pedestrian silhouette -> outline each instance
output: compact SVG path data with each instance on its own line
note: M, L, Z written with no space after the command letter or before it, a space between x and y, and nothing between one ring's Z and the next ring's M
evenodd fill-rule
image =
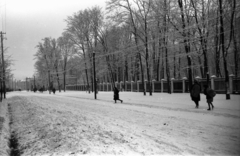
M212 104L214 96L216 95L216 92L210 88L209 87L208 85L204 85L204 93L206 96L207 101L208 105L208 109L206 110L211 110L211 105L213 110L214 106L213 104Z
M52 90L55 95L55 93L56 90L54 86L52 89Z
M194 80L194 85L192 86L190 90L190 94L192 101L194 101L196 105L195 109L196 108L200 107L199 106L200 96L201 91L201 87L197 79Z
M119 99L119 91L117 87L115 87L114 90L114 98L113 98L115 102L115 104L117 100L121 101L122 104L123 100Z

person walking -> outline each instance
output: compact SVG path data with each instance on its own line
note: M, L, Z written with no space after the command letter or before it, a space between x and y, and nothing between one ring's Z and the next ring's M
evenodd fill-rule
M119 91L117 87L115 87L114 90L114 98L113 98L115 102L115 104L117 100L121 101L122 104L123 100L119 99Z
M208 105L208 109L206 110L211 110L211 105L213 110L214 106L212 103L213 101L213 97L217 94L216 93L214 90L210 89L208 85L204 85L204 93L206 96L207 101Z
M53 94L54 93L55 95L56 90L54 86L52 89Z
M194 79L194 83L192 87L191 86L190 94L192 101L194 101L196 105L195 109L196 108L200 107L199 106L200 96L201 91L201 87L197 79Z

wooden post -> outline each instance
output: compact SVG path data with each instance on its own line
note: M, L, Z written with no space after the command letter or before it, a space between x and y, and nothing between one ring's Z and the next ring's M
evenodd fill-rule
M188 78L184 77L182 79L182 86L183 84L182 89L183 89L182 91L184 94L186 89L185 86L185 82L187 79Z
M211 88L214 90L215 89L214 80L216 77L217 76L213 75L211 77Z

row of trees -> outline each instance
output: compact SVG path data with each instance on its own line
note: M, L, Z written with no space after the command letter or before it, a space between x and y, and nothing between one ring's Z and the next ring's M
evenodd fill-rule
M82 83L93 87L93 54L96 54L96 75L98 82L111 82L113 86L115 81L134 81L141 80L143 85L144 81L147 80L147 87L150 95L152 95L151 86L151 80L156 80L167 79L170 93L170 78L180 79L187 76L190 88L194 77L198 76L209 79L209 75L215 75L218 77L225 77L227 99L229 96L229 74L234 74L237 78L239 74L239 62L240 32L239 28L240 24L239 2L235 0L165 0L161 1L157 0L108 0L107 7L104 11L100 7L95 7L79 11L66 18L67 28L59 39L45 38L37 45L36 61L35 65L39 79L46 80L50 85L53 80L57 82L60 90L61 79L63 79L63 85L65 86L66 78L66 74L73 75L78 78L78 83ZM146 95L146 87L143 94Z
M37 71L37 75L36 75L38 82L40 81L42 85L53 87L54 82L57 82L59 91L61 91L62 86L61 85L65 86L66 82L67 64L69 60L69 56L70 58L74 52L75 48L74 49L73 43L70 39L70 34L66 32L66 33L61 34L63 35L57 39L57 40L50 37L47 37L42 40L42 42L39 42L37 46L37 52L35 55L36 60L35 65L35 67ZM62 81L63 79L63 85L62 83L61 79ZM65 87L64 90L65 92Z

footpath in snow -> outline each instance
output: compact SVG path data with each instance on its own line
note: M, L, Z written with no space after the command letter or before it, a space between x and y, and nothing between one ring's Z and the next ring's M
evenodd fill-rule
M225 100L225 95L217 95L213 102L215 107L213 111L207 111L207 103L204 95L201 95L200 107L196 109L188 94L177 94L155 93L151 96L140 93L120 92L120 97L123 101L123 103L114 104L112 92L99 92L95 101L93 93L89 94L85 92L68 91L49 95L48 92L41 93L25 92L18 92L8 93L7 98L0 106L0 118L3 118L2 126L0 133L1 140L0 145L0 155L5 155L10 154L12 150L9 149L7 142L13 135L17 142L16 150L18 154L25 155L87 155L207 155L240 155L240 110L240 95L231 95L231 100Z

